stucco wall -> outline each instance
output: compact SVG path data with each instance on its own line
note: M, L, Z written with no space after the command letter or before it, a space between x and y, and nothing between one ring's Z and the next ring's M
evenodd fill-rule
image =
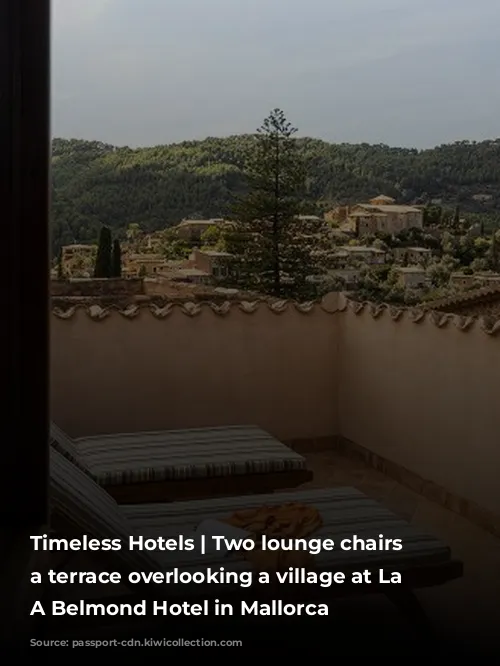
M164 309L133 306L124 314L82 309L52 318L52 417L73 436L123 431L197 427L236 424L257 424L281 439L326 437L338 434L500 516L500 323L488 330L489 322L473 321L442 314L397 311L349 303L333 299L325 306L306 306L301 310L293 304L171 305Z
M313 313L303 313L290 303L281 311L278 303L274 311L266 303L244 312L237 303L227 309L222 306L196 305L194 310L175 305L164 318L159 310L156 317L147 308L132 310L140 314L128 318L115 311L101 321L91 319L83 308L66 318L52 316L52 417L73 436L133 430L147 430L239 424L256 424L282 439L331 436L337 432L335 363L337 339L335 316L315 305Z
M340 339L337 371L339 382L339 429L343 436L469 500L500 514L500 340L498 336L486 334L479 321L461 331L459 318L438 316L436 320L441 326L432 321L432 313L413 321L409 311L394 319L389 311L371 310L367 305L356 314L354 305L337 316Z

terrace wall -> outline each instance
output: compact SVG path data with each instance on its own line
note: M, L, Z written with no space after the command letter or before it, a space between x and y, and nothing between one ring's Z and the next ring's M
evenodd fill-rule
M337 385L334 363L337 356L338 329L334 324L336 297L323 305L296 306L288 303L264 304L169 304L165 308L133 306L122 312L104 310L97 306L89 309L75 307L65 313L59 312L52 317L52 417L73 436L140 430L187 428L239 424L257 424L282 439L333 436L338 430L335 406Z
M337 317L339 332L339 354L337 358L339 433L345 438L461 497L500 513L500 323L451 315L398 310L351 303Z
M52 321L52 417L73 436L125 431L185 428L238 424L257 424L282 440L308 440L330 437L330 444L349 441L387 462L404 477L406 469L414 475L409 485L430 482L437 500L446 503L472 502L500 516L500 322L413 310L404 310L356 304L331 294L322 304L300 306L292 303L170 304L164 307L132 305L123 311L76 307L66 312L55 312ZM438 497L444 487L452 496Z

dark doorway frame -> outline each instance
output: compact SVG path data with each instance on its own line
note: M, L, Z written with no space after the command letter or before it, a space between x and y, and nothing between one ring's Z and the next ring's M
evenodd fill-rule
M49 284L50 262L49 258L50 142L50 0L0 0L0 131L2 136L0 148L2 201L4 205L2 251L3 255L2 300L3 313L2 328L7 331L1 349L3 363L1 374L5 436L2 443L6 464L2 471L0 512L2 529L17 530L47 524L48 497L49 375Z
M1 280L3 315L1 321L1 357L0 380L2 388L3 426L3 463L0 484L0 533L1 543L0 590L1 636L3 645L24 651L33 633L31 610L38 586L31 585L31 572L40 570L40 563L29 536L47 531L49 498L49 382L50 237L49 228L51 132L50 123L50 0L0 0L0 193L2 205Z

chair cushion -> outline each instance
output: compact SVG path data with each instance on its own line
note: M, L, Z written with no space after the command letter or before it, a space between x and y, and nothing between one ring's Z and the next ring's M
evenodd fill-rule
M274 473L306 469L306 462L304 458L256 426L231 426L227 427L117 434L78 439L74 441L80 460L101 485L115 485L170 480L179 480L249 474Z
M50 426L50 442L51 446L85 473L90 474L90 471L83 461L76 446L74 441L60 428L56 424L52 422Z
M182 534L192 536L199 524L207 519L225 521L236 512L254 508L278 506L287 503L296 503L315 508L321 516L322 525L306 539L333 539L337 545L334 550L323 550L314 557L317 569L339 571L352 568L361 571L367 568L401 571L421 567L445 564L451 560L450 548L443 542L413 526L355 488L349 487L330 488L292 491L261 495L186 501L163 504L122 505L120 509L138 533L146 538L173 537ZM207 567L217 568L222 565L229 571L251 570L251 563L243 560L239 552L233 551L226 555L217 551L204 555L193 553L157 551L154 556L164 570L176 566L188 572L205 571ZM343 539L353 539L354 535L364 540L384 538L402 539L403 550L341 550L338 543ZM204 584L199 585L169 586L169 595L178 594L185 598L188 594L214 594L213 586Z
M129 551L128 546L129 537L136 534L132 525L113 498L84 472L56 449L51 446L50 453L50 490L51 512L57 514L79 528L82 533L98 539L122 539L122 550L118 552L120 558L133 567L144 567L148 570L155 569L158 565L156 560L148 555L147 551Z

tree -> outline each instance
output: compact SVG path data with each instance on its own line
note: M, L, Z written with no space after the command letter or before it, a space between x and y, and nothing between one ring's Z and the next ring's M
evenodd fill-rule
M436 205L427 205L424 210L423 220L424 226L439 225L441 222L443 212L441 207Z
M163 231L160 247L161 254L168 260L175 260L186 259L190 254L192 247L185 239L180 238L175 228L170 228Z
M428 268L427 273L432 285L435 287L442 287L448 283L452 272L458 267L458 261L450 255L446 255L439 261L435 261L430 264Z
M207 248L214 249L222 252L225 248L224 237L223 231L220 225L210 225L201 235L201 239L202 247Z
M122 269L121 250L120 241L116 238L113 243L112 254L112 267L111 276L115 278L120 278L122 274Z
M254 143L247 166L247 192L237 199L232 211L233 227L226 235L226 249L233 257L232 284L241 288L279 297L298 298L312 297L316 292L316 287L311 278L323 274L320 244L326 225L310 217L299 218L305 183L305 171L294 136L297 130L289 124L282 110L274 109L264 121L254 137Z
M442 235L441 240L441 245L443 252L447 255L453 256L456 253L459 240L452 234L448 231L444 231Z
M63 257L63 255L62 248L61 247L58 254L57 267L57 278L60 280L64 279Z
M389 246L385 242L378 238L374 238L376 239L371 243L369 244L372 244L374 248L379 249L385 252L389 252Z
M94 272L94 278L109 278L112 274L112 241L111 232L108 227L102 226L100 233L99 240Z
M127 240L129 244L131 249L135 251L138 249L138 242L142 234L141 226L137 223L130 223L127 228L126 234Z
M493 231L491 237L491 243L489 252L489 256L490 266L493 271L498 271L500 267L499 247L499 243L498 232Z

